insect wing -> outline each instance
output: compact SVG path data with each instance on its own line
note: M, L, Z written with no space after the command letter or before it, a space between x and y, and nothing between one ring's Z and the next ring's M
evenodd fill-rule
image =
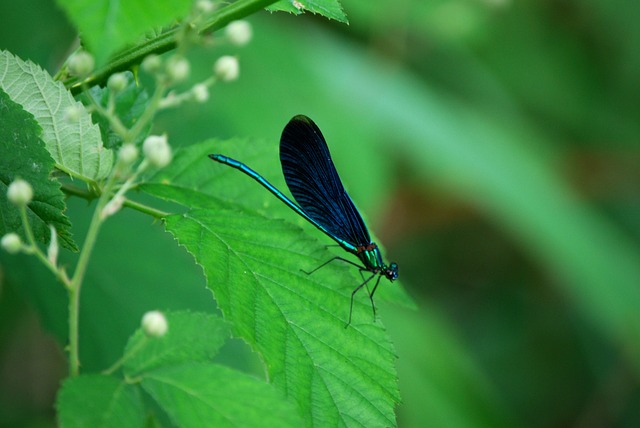
M295 200L310 217L325 228L338 241L342 240L356 247L370 243L370 235L362 218L343 186L331 158L329 150L320 130L310 118L298 114L284 128L280 143L280 159L286 183Z

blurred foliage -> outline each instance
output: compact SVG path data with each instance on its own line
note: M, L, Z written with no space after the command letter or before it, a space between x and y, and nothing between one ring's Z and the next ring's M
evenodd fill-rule
M397 347L402 404L397 411L400 426L595 426L640 426L639 296L640 292L640 97L640 10L634 2L619 0L400 0L374 3L364 0L342 1L349 27L316 17L261 13L253 17L255 40L240 52L241 78L237 83L213 87L211 102L161 114L156 131L167 131L173 143L187 145L213 137L253 137L275 147L284 123L296 113L308 114L322 127L345 185L387 248L386 259L399 261L402 283L420 304L417 313L384 304L380 311ZM161 229L139 214L125 211L104 227L90 269L82 310L99 312L83 319L84 369L107 367L118 356L144 310L156 308L214 310L200 271ZM64 343L66 302L60 288L34 278L48 278L28 261L0 254L2 266L0 305L0 425L21 426L45 421L52 415L49 391L58 384L62 361L38 359L38 355L59 355L31 322L35 309L43 328ZM5 24L0 34L0 48L35 61L53 73L73 35L61 14L52 13L43 26L39 11L53 9L50 0L28 0L18 12L10 1L0 5ZM259 371L259 360L239 342L222 351L222 361ZM226 49L193 51L194 78L207 77L216 58ZM74 236L81 242L88 213L86 203L69 200ZM45 374L30 382L15 382L16 375L45 368ZM279 176L279 164L273 155L271 170L263 171L267 177ZM272 202L274 215L291 216ZM109 323L109 330L88 323Z

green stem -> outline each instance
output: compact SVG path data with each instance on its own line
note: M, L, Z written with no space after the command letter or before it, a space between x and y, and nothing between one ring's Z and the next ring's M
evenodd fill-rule
M79 258L78 262L69 287L69 370L71 376L78 376L80 364L79 357L79 327L80 295L81 288L91 254L96 242L99 231L102 223L101 214L104 207L108 201L115 182L115 174L111 174L101 194L94 212L92 218Z
M19 208L21 218L27 239L29 246L28 253L35 254L38 259L68 288L70 284L69 280L65 273L51 262L47 256L42 252L37 244L27 216L26 206L24 206Z
M134 125L127 133L124 140L133 142L148 123L154 116L157 111L167 87L166 83L162 82L158 82L155 91L144 112Z
M176 47L176 35L182 27L178 26L160 35L137 46L125 50L115 55L110 63L98 69L88 78L81 82L76 78L72 77L64 82L66 87L76 94L82 90L82 83L92 86L104 83L110 75L116 72L128 70L139 63L147 56L151 54L161 54ZM206 34L222 28L232 21L244 18L276 2L278 0L239 0L216 11L199 30L199 34Z
M102 372L103 374L108 375L113 374L117 370L130 358L141 350L145 346L149 339L148 336L145 335L137 344L119 359L110 367Z
M171 214L171 213L164 212L157 209L140 203L129 199L124 199L123 206L129 207L145 214L147 214L157 219L161 219L165 218Z
M92 201L98 197L98 194L92 191L81 188L64 182L61 186L62 191L66 194L80 197L88 201Z
M120 120L117 115L113 114L112 109L105 109L92 95L89 90L90 88L83 81L82 86L83 93L85 92L91 103L98 113L109 121L111 127L120 137L124 139L127 133L127 129ZM113 94L110 94L108 103L113 103Z
M125 199L122 205L151 216L157 219L161 219L166 217L172 213L170 213L159 210L155 208L130 199ZM96 193L65 183L61 185L63 192L68 195L78 196L88 201L92 201L98 197Z

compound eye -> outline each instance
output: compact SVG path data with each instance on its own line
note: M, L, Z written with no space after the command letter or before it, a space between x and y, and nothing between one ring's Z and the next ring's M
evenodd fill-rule
M387 278L391 280L394 280L398 278L398 267L397 263L393 262L389 266L386 273Z

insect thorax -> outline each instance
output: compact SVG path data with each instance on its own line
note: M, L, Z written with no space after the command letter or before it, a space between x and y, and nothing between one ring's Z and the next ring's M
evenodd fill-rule
M356 254L363 264L368 270L377 272L385 267L384 263L383 263L381 254L376 244L371 242L369 245L365 246L358 247Z

